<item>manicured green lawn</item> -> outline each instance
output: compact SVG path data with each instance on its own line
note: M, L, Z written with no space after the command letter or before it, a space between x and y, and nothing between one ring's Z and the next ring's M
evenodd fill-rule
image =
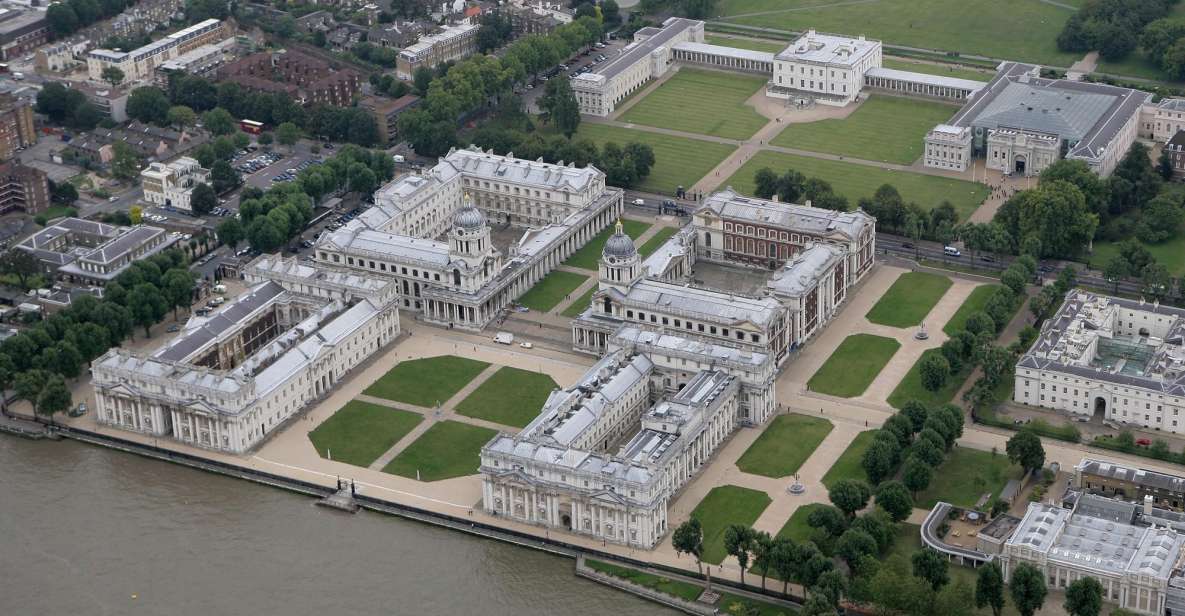
M762 52L766 52L775 54L780 52L788 46L788 42L783 42L767 40L761 40L745 38L738 38L717 34L705 34L705 43L715 45Z
M664 135L600 124L585 122L579 128L576 138L588 138L600 145L610 141L622 146L632 141L650 145L655 155L655 163L649 175L634 187L639 190L672 196L680 185L688 189L706 175L735 150L735 146L680 137Z
M865 316L871 322L894 327L905 328L919 325L953 283L947 276L920 272L904 272L898 278Z
M861 464L864 454L874 440L876 430L868 430L858 434L823 477L821 482L829 489L834 483L844 479L854 479L868 482L868 477Z
M908 560L914 552L922 548L922 543L920 535L920 525L903 522L898 524L896 531L896 536L892 546L886 555L886 559L896 556L901 556ZM953 563L948 569L954 569Z
M988 492L997 495L1009 479L1020 478L1021 468L1011 464L1003 451L997 454L963 447L956 447L947 454L947 459L935 470L930 486L915 498L915 508L931 509L938 500L958 506L973 507L981 495Z
M814 529L808 525L807 521L810 514L813 510L822 508L828 505L821 503L812 503L799 506L785 523L779 531L776 536L780 538L787 537L799 542L808 540L811 536Z
M664 227L660 229L638 249L640 256L644 259L652 254L670 238L678 232L678 229L670 227Z
M445 402L490 365L484 362L455 356L439 356L401 362L381 377L364 391L365 394L423 407L432 407Z
M743 472L777 478L790 476L796 472L834 427L830 422L824 419L795 414L779 415L771 422L738 460L737 467Z
M307 435L321 457L365 467L371 464L422 421L423 417L417 413L395 409L375 404L354 400L349 402Z
M576 317L590 306L592 295L599 289L595 286L593 286L570 304L566 309L561 312L562 316L572 318Z
M558 386L549 375L508 367L502 367L456 406L458 414L482 419L509 426L524 427L537 416L550 394Z
M568 266L597 272L599 260L606 242L615 232L615 225L610 225L567 259L564 264ZM649 229L651 225L646 223L627 219L622 219L623 230L630 238L635 240Z
M910 59L883 57L882 64L884 68L963 79L985 82L990 81L994 76L994 71L978 70L961 65L947 64L933 64Z
M983 184L950 178L891 170L878 167L841 161L827 160L764 150L757 153L722 185L730 185L743 194L754 194L754 176L761 168L768 167L780 175L791 168L809 177L817 177L830 183L838 194L846 196L853 208L860 197L871 197L880 186L887 184L894 186L906 202L915 202L928 211L948 200L955 208L960 221L965 221L990 193Z
M922 387L920 372L920 367L923 361L932 354L941 354L940 349L935 348L924 351L890 395L886 401L895 408L902 408L908 401L917 400L928 406L935 406L951 402L958 391L970 373L971 366L964 366L960 372L952 374L947 380L944 386L934 393Z
M620 121L719 137L742 140L750 137L770 120L743 103L766 84L767 78L748 75L688 68L683 68L619 117Z
M944 326L943 330L947 335L952 337L963 329L968 318L975 313L982 311L990 298L1002 285L994 284L987 284L975 287L955 313Z
M1080 55L1058 51L1055 38L1073 11L1034 0L884 0L863 3L841 2L821 2L817 0L723 0L717 5L716 14L725 16L726 21L748 25L798 31L814 28L821 32L834 32L854 36L862 34L892 44L1039 63L1051 66L1069 67Z
M587 280L587 276L560 270L553 270L518 299L518 303L528 308L541 312L547 312L564 300L566 296L576 289Z
M723 540L724 530L732 524L752 525L772 501L766 493L746 488L730 485L714 487L695 508L690 515L699 519L703 529L704 545L703 562L720 564L726 556Z
M428 482L475 474L480 464L480 448L490 441L497 433L493 430L446 419L433 425L392 460L382 471L410 478L416 478L419 471L419 480Z
M869 334L855 334L847 337L838 347L808 382L808 388L813 391L847 398L861 396L884 366L901 346L897 340Z
M1158 263L1162 264L1168 269L1171 276L1179 277L1185 275L1185 234L1181 234L1165 242L1153 245L1140 242L1151 253ZM1097 241L1093 243L1094 254L1081 260L1088 261L1094 269L1103 269L1108 261L1118 254L1118 242L1102 241Z
M952 105L878 94L866 99L854 113L844 119L830 119L807 123L789 124L771 143L777 146L846 156L868 160L909 165L923 154L924 137L934 126L950 119L959 108Z

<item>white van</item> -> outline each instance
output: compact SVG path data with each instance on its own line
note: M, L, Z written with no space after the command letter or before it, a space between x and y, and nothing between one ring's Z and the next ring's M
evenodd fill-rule
M393 155L393 159L395 163L404 163L406 158L402 155Z
M513 344L514 340L514 336L512 333L504 332L498 332L493 339L495 343L509 345Z
M944 246L943 251L946 256L961 257L961 251L955 247L947 245L949 246Z
M217 284L213 286L213 292L217 294L224 294L228 291L224 284Z

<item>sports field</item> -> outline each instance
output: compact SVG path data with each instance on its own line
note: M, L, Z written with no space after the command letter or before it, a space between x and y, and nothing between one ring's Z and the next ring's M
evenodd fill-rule
M922 156L925 134L936 125L947 121L959 109L955 106L885 95L876 95L864 101L848 118L823 120L804 124L791 124L772 140L772 145L847 156L855 158L908 165Z
M611 141L623 146L631 141L650 145L655 155L655 164L648 177L633 187L639 190L667 195L673 194L679 185L689 188L733 152L735 148L729 145L645 132L640 130L629 130L613 126L583 122L576 136L591 139L600 146Z
M905 58L894 58L884 57L881 64L884 68L963 79L985 82L990 81L994 75L993 71L985 70L981 71L956 65L938 64L927 63Z
M941 204L943 200L949 200L957 211L960 221L965 221L990 193L985 185L968 181L887 169L866 165L761 150L721 186L731 185L743 194L753 194L755 173L763 167L769 167L780 175L791 168L809 177L818 177L829 182L839 194L846 196L853 207L859 198L872 196L882 184L891 184L896 188L906 202L912 201L927 209L931 209Z
M1052 66L1068 67L1081 55L1058 51L1055 39L1073 10L1035 0L873 0L860 2L825 0L721 0L715 12L726 22L796 31L813 28L821 32L841 33L852 36L863 35L891 44L1040 63Z
M713 71L684 68L620 116L620 121L714 136L742 140L750 137L769 121L744 103L751 96L763 87L767 80L761 77Z

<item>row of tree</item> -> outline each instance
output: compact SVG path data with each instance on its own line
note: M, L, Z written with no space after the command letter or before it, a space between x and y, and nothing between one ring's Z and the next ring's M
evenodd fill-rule
M1078 53L1097 50L1106 60L1120 60L1135 50L1143 39L1142 33L1146 27L1166 17L1178 0L1091 0L1078 9L1066 22L1056 40L1059 50Z
M757 171L754 177L755 185L755 195L764 199L776 198L785 203L797 203L801 199L809 200L813 207L846 212L850 207L846 197L836 194L829 182L817 177L808 178L801 173L792 169L779 176L771 169L767 167Z
M135 0L68 0L50 5L46 12L46 20L52 34L57 38L68 36L79 30L104 19L113 17L121 13L126 9L135 4Z

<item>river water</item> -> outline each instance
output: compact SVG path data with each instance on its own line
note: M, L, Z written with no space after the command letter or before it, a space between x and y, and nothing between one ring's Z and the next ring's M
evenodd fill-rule
M0 435L0 616L55 615L288 616L440 614L525 615L644 615L673 613L635 597L575 577L571 560L368 511L352 515L313 506L311 498L259 485L71 441L37 442Z

